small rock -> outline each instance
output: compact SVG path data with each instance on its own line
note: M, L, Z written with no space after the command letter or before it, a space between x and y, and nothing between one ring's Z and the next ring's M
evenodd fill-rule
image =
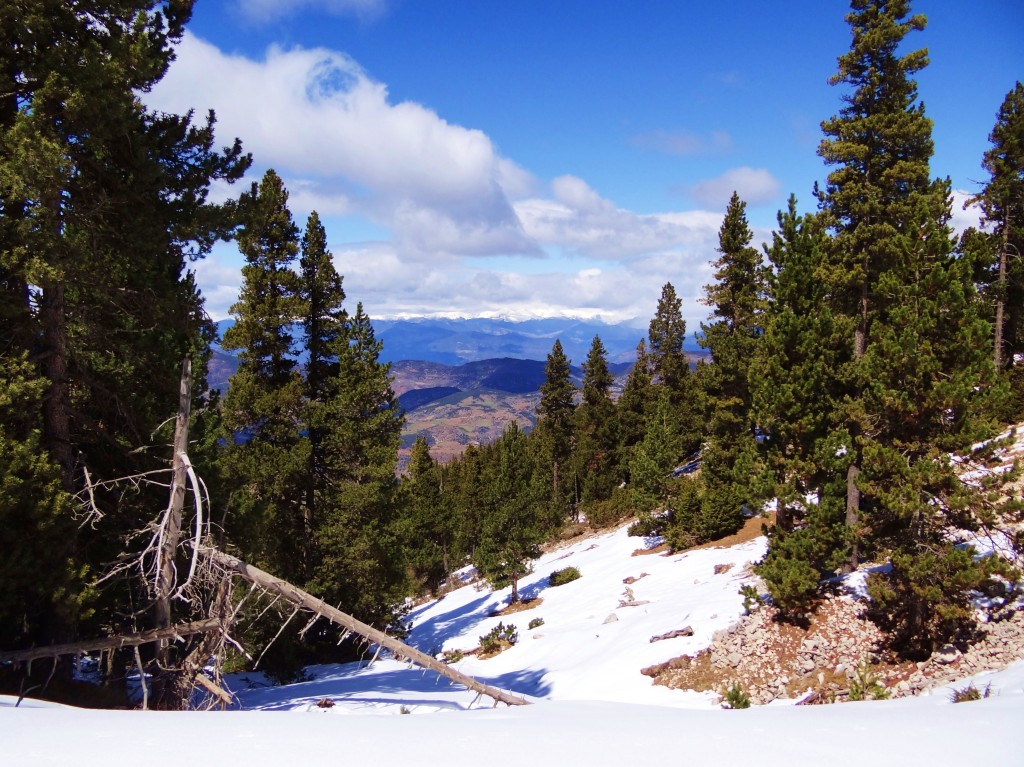
M606 618L603 622L602 625L610 624L619 620L616 614L614 612L609 615Z
M723 564L718 564L714 566L714 574L716 575L726 573L735 566L731 563L725 563Z
M945 665L953 662L960 658L962 654L956 647L950 644L946 644L938 650L932 654L931 658L934 662Z

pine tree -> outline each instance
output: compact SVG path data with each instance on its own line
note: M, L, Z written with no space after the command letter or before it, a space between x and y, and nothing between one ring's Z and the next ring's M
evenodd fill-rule
M305 499L303 513L303 531L305 543L305 571L308 575L316 566L315 537L316 519L322 512L326 487L330 480L326 465L325 444L331 425L327 412L327 402L332 396L338 373L338 351L347 345L347 313L343 306L345 295L342 285L343 280L334 267L331 254L327 247L326 233L315 210L310 214L301 243L299 292L302 302L303 344L308 356L306 366L303 420L308 441L308 466L305 477Z
M992 256L989 268L983 278L994 305L994 364L998 370L1015 367L1017 355L1024 353L1024 86L1019 81L1006 96L997 114L997 121L989 137L992 147L985 153L982 164L991 176L977 199L990 230L982 235ZM1017 399L1024 399L1024 394L1018 373Z
M397 506L398 482L396 472L404 416L391 387L390 364L379 362L382 344L377 340L370 320L360 303L350 316L346 334L337 341L337 348L330 350L337 359L337 373L324 406L325 423L330 426L324 437L324 464L329 483L324 492L323 513L318 515L316 535L321 556L310 588L331 603L373 625L388 627L398 616L408 585L405 578L405 561L400 549L401 532Z
M609 371L606 350L599 336L595 336L583 368L584 375L580 403L576 411L576 451L575 458L580 478L579 500L588 505L608 499L617 483L615 469L618 438L614 403L611 398L611 388L615 380Z
M543 539L543 522L532 476L533 467L525 435L514 421L509 424L497 446L498 466L481 526L481 538L473 556L473 561L478 570L495 588L512 587L512 603L519 601L518 583L523 576L529 573L531 560L540 555L539 545Z
M634 449L643 440L647 421L651 414L654 403L649 357L645 341L641 339L637 345L635 362L629 373L621 395L616 404L616 420L618 427L618 441L616 461L617 467L617 481L630 481L629 466Z
M896 641L909 651L928 651L943 631L935 632L939 604L924 597L927 592L901 588L904 576L922 571L910 564L917 558L949 547L942 534L946 524L972 524L969 494L955 479L945 452L960 448L981 433L974 424L976 389L992 380L990 328L979 316L973 289L973 263L953 257L949 218L949 181L930 179L931 124L918 101L913 75L928 63L923 49L901 56L896 51L907 33L925 28L924 16L910 16L907 0L854 0L848 19L854 33L851 50L839 58L839 72L832 80L852 88L839 115L822 123L826 136L818 152L833 168L820 199L834 235L824 276L832 290L833 311L855 321L842 422L851 459L847 473L846 520L853 538L851 565L867 550L892 552L894 570L886 581L908 599L886 601L908 617ZM947 588L959 590L952 575Z
M248 555L285 579L304 582L308 576L304 539L304 479L308 463L308 441L301 437L304 425L303 383L293 349L292 322L299 314L298 277L291 267L298 254L298 232L287 205L288 195L279 176L270 169L244 199L245 222L238 236L239 247L246 259L239 301L230 308L237 321L224 335L223 348L238 351L239 364L224 402L224 426L229 431L227 460L238 487L235 506L241 516L229 528Z
M632 450L629 466L631 495L633 503L640 512L647 512L664 509L671 495L673 469L678 465L681 451L676 428L675 411L670 397L664 387L656 387L654 408L646 423L646 428L643 439Z
M682 393L685 387L684 382L689 373L689 366L683 348L686 331L686 324L681 313L681 303L672 284L667 282L663 287L658 303L655 316L651 320L648 331L649 353L655 381L665 386L674 393Z
M845 558L844 531L846 441L841 433L842 368L850 359L848 340L852 335L852 319L836 317L829 306L829 288L820 276L829 242L820 216L797 214L795 197L790 198L787 210L778 214L778 228L766 253L775 271L769 274L765 332L750 372L754 416L765 433L764 457L771 480L759 500L777 499L776 525L770 529L769 554L757 569L767 583L775 604L787 612L802 613L817 594L820 579L834 571Z
M406 524L404 548L419 582L433 593L444 583L458 557L455 542L456 531L454 507L442 494L442 468L431 457L428 444L423 437L417 437L413 445L408 468L409 476L403 483Z
M833 300L838 313L856 318L852 353L854 361L850 384L856 400L868 381L862 369L873 321L893 302L878 290L881 275L899 259L899 247L917 234L909 217L931 190L928 161L932 153L931 124L917 100L916 83L911 77L927 65L927 52L921 49L900 57L896 50L908 32L923 29L926 22L921 14L908 18L909 0L891 2L853 1L847 20L854 32L851 50L839 57L839 70L830 82L849 85L853 92L842 97L845 105L838 115L821 124L826 137L818 150L827 164L835 166L819 199L835 233L827 280L834 288ZM864 413L854 404L848 418L853 457L848 470L846 522L855 533L860 525L864 431L871 428ZM854 566L860 553L856 534L850 562Z
M648 351L653 383L661 388L661 392L668 397L670 408L668 427L672 436L673 445L680 451L675 460L681 461L699 448L702 440L703 405L683 347L686 333L686 323L681 314L681 303L671 283L666 283L663 287L657 306L655 315L649 323L648 336L649 344Z
M59 627L73 624L88 594L83 582L86 571L74 562L72 544L76 525L71 512L71 498L62 490L59 469L41 447L41 420L38 405L45 383L24 355L0 354L0 545L5 553L0 568L0 646L16 648L30 646L48 640Z
M703 325L701 345L710 350L712 361L701 378L712 410L706 446L702 458L703 506L698 539L709 540L735 532L743 523L743 508L751 509L754 492L752 482L756 474L756 428L751 416L752 397L748 380L750 368L762 336L766 283L765 271L758 251L750 246L752 235L745 214L745 203L734 193L729 203L719 234L719 259L714 263L716 283L706 286L704 303L711 307L713 322Z
M532 441L539 456L539 465L544 467L537 477L544 483L541 492L546 498L549 514L549 523L553 528L559 525L574 512L572 501L576 478L571 475L571 459L573 452L575 399L576 388L572 382L570 364L564 353L561 343L556 339L546 361L544 382L541 387L537 423Z
M213 150L213 115L195 126L193 116L149 113L137 96L162 79L191 12L192 2L52 3L33 0L0 8L0 209L0 315L8 325L0 335L16 345L12 359L28 352L46 386L36 405L41 417L38 447L58 469L63 493L83 491L86 475L102 482L166 467L165 455L144 448L177 405L178 374L183 356L193 355L199 369L208 351L209 325L187 263L203 256L233 225L232 205L212 205L206 197L213 180L236 181L250 164L237 143L223 153ZM75 570L98 569L122 553L124 536L148 523L166 492L155 485L132 494L101 483L90 496L103 515L103 525L72 525L65 546L52 549L53 557L71 556ZM103 601L95 603L93 624L125 625L126 604L146 600L143 594L128 595L124 581L108 580ZM71 622L50 634L50 640L69 640L76 629ZM37 566L65 573L68 562L64 559ZM195 395L206 389L202 374L195 376Z

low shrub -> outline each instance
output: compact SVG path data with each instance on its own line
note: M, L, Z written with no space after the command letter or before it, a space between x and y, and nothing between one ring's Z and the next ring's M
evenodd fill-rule
M554 571L549 575L549 586L556 587L569 583L581 577L580 571L575 567L568 567L563 569Z
M966 687L952 692L950 696L950 702L955 703L968 702L990 697L991 693L991 685L986 685L983 691L975 687L972 683Z
M482 656L490 656L495 655L510 647L515 645L518 641L518 632L516 628L513 624L506 625L503 623L499 623L487 634L480 637L480 652Z
M751 702L749 694L745 691L738 681L722 692L722 707L728 709L745 709L750 708Z
M544 624L544 619L540 617L536 617L531 620L528 625L528 628L532 630L538 628Z
M460 662L464 657L464 653L460 650L457 649L453 650L444 651L443 656L443 662L450 665L451 664Z
M872 671L868 660L864 658L858 666L850 682L849 693L849 700L853 701L874 700L884 700L890 697L889 691L883 686L878 678Z
M749 615L753 610L762 605L761 600L757 588L750 584L746 584L741 587L738 593L743 597L743 605L745 614Z

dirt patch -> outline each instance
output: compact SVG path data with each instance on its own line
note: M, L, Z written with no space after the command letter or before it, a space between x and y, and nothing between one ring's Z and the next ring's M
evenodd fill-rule
M503 609L491 613L491 617L505 616L518 613L536 608L543 603L543 599L539 597L528 600L521 600L513 603Z
M687 549L692 550L730 547L750 541L764 535L763 526L772 527L775 523L775 513L764 516L759 516L748 519L737 533L726 537Z

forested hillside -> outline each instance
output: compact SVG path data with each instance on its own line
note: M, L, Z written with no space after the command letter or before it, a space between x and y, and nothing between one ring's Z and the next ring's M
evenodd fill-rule
M203 546L229 552L379 629L400 632L409 597L437 591L467 562L494 586L518 587L544 543L585 525L599 527L635 517L634 534L660 536L676 551L734 534L751 515L774 515L765 558L755 567L785 620L807 621L835 574L876 563L867 583L886 654L917 660L950 642L966 646L977 636L973 596L996 608L1014 601L1020 574L1009 557L977 555L957 537L963 530L1007 534L1020 555L1022 503L1005 489L1020 467L964 481L963 461L982 467L1000 445L987 440L1024 414L1024 88L1019 81L993 109L991 148L977 160L988 176L978 192L983 224L959 236L951 229L951 184L932 166L932 125L914 79L930 62L913 40L927 25L906 0L851 0L849 49L837 58L835 115L824 117L818 154L829 169L824 185L791 198L765 248L755 243L744 200L735 192L723 212L698 337L706 358L691 366L677 274L664 274L665 284L626 380L617 386L605 342L596 334L576 360L558 338L545 338L546 360L501 381L536 400L500 434L442 463L423 433L411 442L406 474L397 469L407 418L398 395L414 388L465 388L418 371L427 387L397 386L381 337L357 296L348 296L317 212L296 223L285 181L270 168L242 191L223 195L251 166L241 142L215 147L214 117L148 110L139 97L165 75L191 15L191 2L33 2L0 12L5 47L0 56L0 416L0 649L11 650L156 629L162 641L105 654L108 702L123 694L128 665L154 674L153 707L180 708L209 656L235 669L255 664L287 679L309 662L349 659L365 653L365 643L316 616L290 624L297 612L253 588L247 593L200 555ZM222 240L234 242L243 258L242 286L219 346L238 360L225 393L210 393L208 374L215 336L192 267ZM73 654L59 663L0 667L0 687L15 692L37 684L68 700L85 695L72 679ZM495 388L494 370L462 369L479 389Z

